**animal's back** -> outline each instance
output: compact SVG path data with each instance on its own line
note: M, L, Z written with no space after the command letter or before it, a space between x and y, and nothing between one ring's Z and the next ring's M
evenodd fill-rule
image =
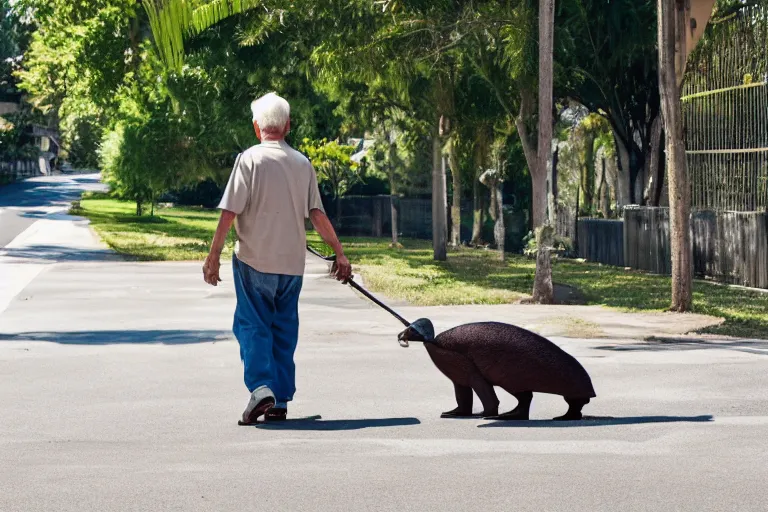
M512 393L526 391L549 393L572 397L590 398L596 396L591 381L586 371L576 359L542 336L517 326L495 322L483 322L462 325L444 332L436 337L435 343L438 347L463 354L472 361L486 380Z

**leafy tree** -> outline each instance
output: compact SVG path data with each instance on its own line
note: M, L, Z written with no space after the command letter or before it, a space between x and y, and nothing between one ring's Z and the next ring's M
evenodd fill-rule
M28 41L27 26L22 20L18 9L14 8L9 0L0 0L0 101L15 99L18 95L16 80L13 74L20 62Z
M361 179L360 166L350 159L355 150L353 146L339 144L337 141L328 141L324 139L320 141L313 141L305 139L299 149L309 158L318 175L318 180L321 185L325 182L329 185L336 204L335 219L338 225L341 219L341 198L347 190Z
M391 236L391 247L401 247L398 239L399 229L399 216L397 196L400 184L404 182L405 160L401 153L401 149L403 134L397 131L394 127L383 124L375 133L374 144L370 151L370 157L366 158L370 161L372 172L379 172L385 176L390 188Z
M96 166L96 144L109 122L109 116L117 107L115 93L135 65L136 41L140 27L136 22L135 2L131 0L99 0L92 2L71 2L63 0L19 0L19 8L24 9L34 21L34 30L29 47L24 56L23 67L17 74L20 81L19 87L27 94L27 100L35 110L47 116L50 126L61 129L64 152L77 165Z
M621 0L609 2L598 0L563 0L558 22L563 26L562 30L573 42L567 50L559 53L559 59L571 78L561 81L559 89L561 95L571 98L586 106L592 112L605 116L613 130L621 171L621 185L617 193L619 205L643 203L643 187L650 162L658 158L659 146L652 146L655 123L660 112L657 72L658 64L656 49L656 8L654 0Z

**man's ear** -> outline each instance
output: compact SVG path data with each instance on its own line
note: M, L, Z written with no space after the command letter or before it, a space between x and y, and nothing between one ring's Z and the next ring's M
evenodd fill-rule
M259 140L261 140L261 131L256 121L253 121L253 125L256 135Z

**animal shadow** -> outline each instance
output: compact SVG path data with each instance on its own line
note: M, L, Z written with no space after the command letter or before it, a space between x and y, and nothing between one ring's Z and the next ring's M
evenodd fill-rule
M560 428L583 427L615 426L624 425L685 422L704 423L713 421L713 415L687 416L645 416L623 417L599 416L587 416L585 415L582 420L568 421L540 420L516 421L507 421L499 420L484 424L478 425L478 428L496 428L500 427L515 428Z
M259 429L276 430L317 431L341 431L358 430L368 428L389 427L417 425L421 422L416 418L411 417L397 418L357 419L322 420L322 416L318 415L295 418L289 418L283 421L271 422L259 422L248 426Z

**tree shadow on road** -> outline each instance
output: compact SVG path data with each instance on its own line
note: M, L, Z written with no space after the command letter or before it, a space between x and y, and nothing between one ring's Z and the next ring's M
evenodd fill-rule
M37 244L23 249L9 248L2 249L5 254L8 258L12 258L14 263L38 263L42 261L71 262L93 262L116 261L123 261L126 259L109 249L90 249L76 248L59 245L43 245Z
M661 338L655 337L639 343L631 344L624 344L606 345L594 347L598 350L604 350L620 352L639 352L682 351L715 349L728 350L768 356L768 340L742 339L735 339L724 341L717 341L677 338Z
M49 342L67 345L101 345L124 344L158 344L173 345L211 342L232 339L232 331L210 330L101 330L97 331L34 332L0 333L0 342L7 341L22 341Z
M262 422L246 426L262 429L272 429L306 431L339 431L358 430L368 428L387 427L408 426L421 424L418 419L413 417L393 418L330 420L323 420L320 415L301 418L289 419L279 422Z
M562 428L608 426L663 423L677 423L682 422L703 423L712 422L714 419L712 415L700 415L698 416L645 416L623 417L597 416L585 416L582 420L574 421L535 420L521 421L495 421L491 423L478 425L478 428L494 428L498 427L515 428Z

